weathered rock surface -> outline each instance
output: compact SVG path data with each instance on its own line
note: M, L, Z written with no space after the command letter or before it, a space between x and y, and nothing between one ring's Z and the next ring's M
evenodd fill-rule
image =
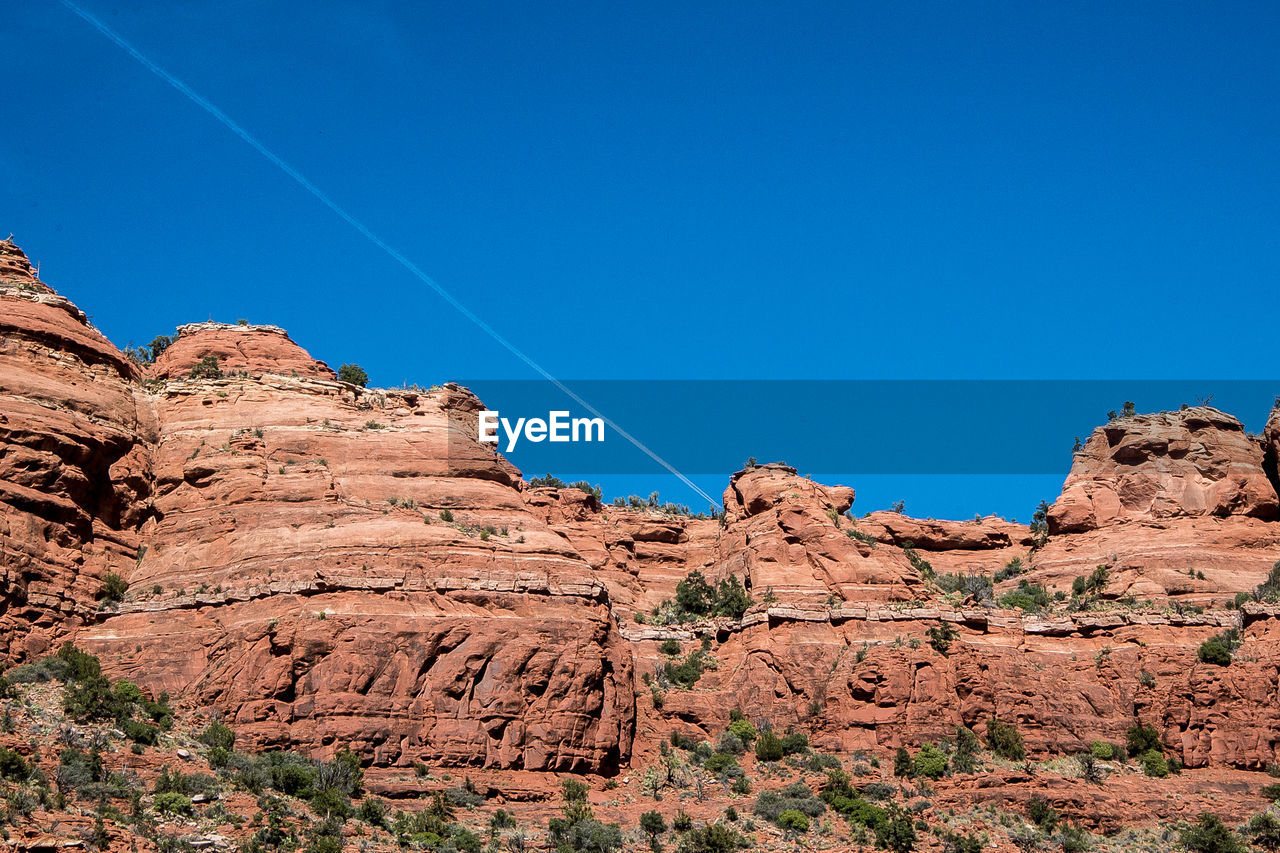
M253 376L276 374L334 380L338 375L325 364L314 359L290 339L284 329L275 326L239 325L206 322L179 326L177 339L162 352L147 372L150 377L158 379L186 379L196 365L210 355L217 360L221 371L226 374L246 373Z
M160 426L153 461L155 496L145 535L149 548L130 573L131 599L79 638L134 678L233 711L237 728L260 743L355 744L380 763L409 763L426 758L447 763L607 772L617 767L629 749L632 697L630 661L610 623L604 588L580 557L524 507L518 472L475 442L475 398L454 385L425 392L374 392L292 373L310 357L285 337L269 329L188 328L166 353L198 358L231 335L262 379L170 380L154 398Z
M1104 564L1111 573L1106 596L1160 599L1171 597L1202 606L1222 606L1238 592L1253 589L1280 556L1280 525L1274 520L1280 503L1274 485L1274 462L1268 463L1264 443L1246 434L1238 419L1205 406L1180 411L1120 418L1096 429L1076 458L1061 495L1048 512L1049 540L1036 555L1036 579L1055 589L1069 590L1073 578Z
M899 549L877 548L853 537L843 514L854 503L854 491L846 487L827 487L797 476L794 469L774 463L735 473L724 493L725 529L717 546L716 577L733 573L745 577L758 596L771 594L783 601L823 601L832 596L845 601L880 601L909 599L923 589L923 580Z
M1247 434L1238 419L1209 407L1199 406L1179 411L1119 418L1094 430L1084 448L1077 453L1062 493L1049 512L1050 533L1084 532L1123 522L1202 516L1243 516L1273 520L1280 509L1280 499L1263 466L1263 449L1259 442Z
M1253 623L1244 631L1244 644L1230 668L1201 663L1195 656L1199 643L1222 630L1231 618L1148 616L1138 623L1123 614L1082 614L1056 619L1025 617L973 619L969 612L922 609L890 616L891 610L844 621L840 612L810 620L787 612L732 634L713 652L720 665L702 676L695 691L667 691L661 712L711 735L727 726L729 709L739 707L751 718L769 720L776 730L805 730L818 749L842 753L860 749L875 753L953 737L956 725L967 725L982 734L991 715L1018 726L1032 755L1072 755L1085 750L1094 738L1120 743L1135 720L1156 726L1168 751L1193 767L1221 764L1260 769L1280 758L1280 700L1276 670L1280 663L1280 623L1271 618ZM958 635L942 655L925 632L947 621ZM651 672L662 662L654 639L636 669ZM640 699L641 720L653 713L648 700Z
M0 242L0 655L12 658L43 653L53 637L85 622L96 608L95 594L107 572L130 564L140 545L139 531L150 489L150 443L155 428L137 383L138 372L74 307L35 279L25 256L10 242Z
M880 512L852 520L853 489L817 484L778 464L735 473L725 491L723 520L607 506L577 489L530 489L507 461L474 441L479 400L455 384L423 391L377 391L344 384L276 327L188 325L154 364L141 370L92 328L78 309L40 283L12 243L0 246L0 654L8 662L40 656L67 637L99 654L110 673L226 713L246 745L284 745L323 752L350 745L381 767L404 768L416 761L491 769L613 773L645 762L675 727L716 735L734 706L781 729L803 727L821 749L877 751L949 737L958 723L982 730L991 714L1017 724L1037 757L1074 753L1094 738L1117 741L1137 719L1157 726L1167 749L1191 766L1257 768L1280 760L1280 617L1268 610L1226 611L1225 601L1257 585L1280 554L1274 475L1280 423L1274 416L1262 444L1247 437L1234 419L1207 409L1123 419L1095 431L1052 511L1048 542L1037 548L1030 528L993 518L949 523ZM1028 567L1022 576L1066 592L1074 577L1107 563L1106 610L1025 615L944 596L926 573L993 573L1015 557ZM678 625L640 623L696 568L713 583L735 574L755 599L744 617ZM690 690L660 688L662 708L640 677L662 678L661 640L676 639L689 651L707 637L715 663ZM1199 642L1238 623L1246 641L1230 668L1197 661ZM124 601L102 607L98 587L112 570L130 583ZM191 368L212 354L223 378L190 380ZM1201 615L1159 609L1169 597L1212 608ZM946 624L957 632L944 652L927 632ZM1125 596L1156 601L1153 607L1120 605Z

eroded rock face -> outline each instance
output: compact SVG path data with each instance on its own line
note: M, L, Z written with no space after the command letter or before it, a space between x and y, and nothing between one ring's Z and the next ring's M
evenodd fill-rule
M428 760L450 764L611 773L628 754L633 714L630 662L609 621L606 591L585 562L523 504L518 471L472 441L470 455L458 451L475 432L473 397L455 386L424 392L371 392L327 380L287 376L276 364L259 361L262 379L170 380L156 401L160 431L153 458L155 492L152 516L144 531L149 548L128 576L134 594L116 612L80 634L80 641L138 681L231 711L235 724L252 742L320 748L351 742L383 764ZM249 352L254 332L237 331ZM201 332L191 335L190 350L199 353Z
M1157 726L1167 748L1191 766L1261 767L1280 759L1278 615L1264 608L1242 616L1223 602L1259 583L1280 553L1272 480L1280 427L1274 416L1263 449L1228 416L1202 409L1116 422L1095 432L1055 506L1049 542L1035 549L1029 528L992 518L950 523L881 512L852 520L853 489L816 484L777 464L735 473L725 491L723 520L613 507L575 489L531 489L505 459L474 441L479 400L455 384L423 391L379 391L346 385L275 327L189 325L154 365L140 370L90 326L78 309L37 281L17 248L0 243L0 596L0 658L16 661L39 656L67 637L99 654L108 673L228 714L245 746L281 746L324 753L347 745L381 767L428 763L496 769L610 773L647 762L675 727L717 735L735 706L779 729L802 727L822 750L885 750L951 736L957 723L982 731L990 714L1019 725L1034 756L1072 754L1095 738L1116 741L1138 719ZM1061 591L1100 562L1111 568L1103 599L1170 597L1215 608L1201 615L1163 614L1153 609L1026 615L947 597L925 574L994 572L1016 558L1027 578ZM713 584L732 574L743 580L755 602L741 618L659 626L645 619L695 569ZM715 663L691 690L667 689L662 709L638 676L662 673L664 638L695 649L707 637ZM1239 622L1245 633L1243 652L1225 669L1195 660L1203 639ZM98 589L109 570L130 582L124 601L100 610ZM215 355L223 377L191 380L191 367ZM946 624L956 632L944 650L928 632Z
M180 326L176 340L162 352L148 371L148 376L157 379L184 379L189 377L193 368L209 356L217 360L220 370L226 374L248 373L253 376L260 376L267 373L332 380L338 375L325 364L314 359L289 338L285 330L275 326L237 325L207 322Z
M1196 605L1221 607L1238 592L1253 589L1280 555L1280 526L1274 521L1280 502L1267 467L1265 444L1246 434L1238 419L1204 406L1180 411L1121 418L1096 429L1076 458L1061 495L1047 514L1051 537L1035 557L1036 579L1054 589L1069 590L1073 578L1105 565L1112 576L1104 593L1111 598L1161 599L1171 597Z
M1245 432L1238 419L1203 405L1179 411L1120 418L1095 430L1083 449L1077 453L1062 493L1049 512L1050 533L1084 532L1123 522L1202 516L1276 518L1280 505L1275 488L1263 469L1263 447Z
M747 578L757 596L770 595L787 602L828 599L881 601L910 599L922 586L923 580L898 549L879 548L850 536L851 528L842 514L852 506L855 491L846 487L826 487L796 475L795 469L773 463L735 473L724 493L725 529L717 547L715 576L733 573Z
M1270 413L1263 435L1263 464L1265 473L1275 490L1280 494L1280 396L1278 396L1277 403Z
M882 542L900 546L908 544L925 551L987 551L1030 546L1033 538L1028 527L993 516L963 522L916 519L899 513L880 511L872 513L857 521L858 528Z
M866 618L807 620L779 616L730 636L714 653L723 665L702 675L696 691L667 691L662 713L711 735L726 727L730 708L741 708L750 718L767 720L779 731L792 727L809 732L816 749L840 753L861 749L876 753L954 737L956 725L966 725L982 735L991 715L1017 725L1032 755L1072 755L1086 750L1094 738L1123 744L1126 730L1139 720L1158 729L1167 751L1193 767L1222 764L1260 769L1280 757L1280 696L1276 693L1280 635L1274 618L1257 622L1245 629L1244 651L1229 668L1197 661L1197 644L1223 629L1211 617L1198 624L1136 623L1087 615L1054 627L1023 616L977 623L964 620L973 614L937 609L901 615L872 609ZM956 633L945 655L934 649L925 631L946 621ZM636 663L642 673L661 660L656 658ZM640 716L653 713L642 697Z
M155 428L136 383L138 372L85 318L84 314L35 279L25 255L10 242L0 242L0 654L12 659L42 654L57 635L86 621L96 608L95 595L108 571L125 571L136 555L150 491L149 441Z

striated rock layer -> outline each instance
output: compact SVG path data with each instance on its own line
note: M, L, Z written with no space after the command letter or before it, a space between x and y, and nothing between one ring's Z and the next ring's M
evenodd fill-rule
M136 556L150 492L150 451L155 435L154 419L134 366L89 323L81 311L37 281L25 256L10 242L0 242L0 654L13 660L41 652L54 638L93 619L96 592L108 570L125 568Z
M1202 606L1221 606L1239 591L1253 589L1280 555L1275 457L1265 442L1247 434L1238 419L1202 405L1179 411L1119 418L1096 429L1076 457L1061 494L1048 513L1049 541L1037 555L1038 579L1055 588L1069 588L1072 578L1104 565L1111 571L1107 597L1175 598Z
M609 506L576 489L530 488L507 460L473 441L480 400L454 384L423 391L377 391L343 383L275 326L187 325L153 364L135 365L91 327L79 310L38 281L20 250L3 242L0 261L0 657L13 662L39 657L69 638L99 654L109 672L228 715L244 743L328 752L347 745L376 765L440 764L498 769L613 773L650 757L675 728L713 738L735 707L779 729L801 728L823 749L881 751L948 737L960 723L982 732L991 715L1018 724L1033 755L1069 754L1100 738L1117 742L1136 720L1156 726L1167 749L1189 765L1259 768L1280 760L1280 622L1273 606L1226 609L1237 593L1257 587L1280 556L1275 483L1280 420L1255 441L1232 418L1208 408L1120 419L1098 429L1075 461L1042 541L1029 527L991 518L962 522L921 520L884 512L852 519L853 489L816 484L783 465L755 466L734 475L724 493L724 518L695 518ZM1038 614L999 609L989 597L940 589L942 575L1002 575L995 597L1028 580L1063 594L1098 565L1109 567L1103 588ZM711 583L737 576L755 602L741 617L655 625L655 613L694 569ZM691 690L665 687L666 639L690 652L706 644L709 667ZM1198 644L1230 626L1242 630L1243 644L1230 668L1198 662ZM112 571L130 584L122 601L104 602L101 587ZM212 355L221 377L192 379L192 369Z

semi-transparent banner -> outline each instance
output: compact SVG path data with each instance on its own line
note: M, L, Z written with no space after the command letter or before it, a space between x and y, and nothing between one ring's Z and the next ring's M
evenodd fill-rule
M1064 474L1071 465L1073 448L1110 419L1207 405L1238 418L1247 434L1261 433L1280 390L1280 381L1266 380L621 380L566 381L570 394L545 381L477 380L462 383L478 395L486 409L450 440L468 445L449 449L473 460L477 440L528 472L572 471L582 475L665 473L661 460L684 474L721 474L739 469L750 457L760 462L784 461L803 471L839 471L878 474ZM1194 432L1199 420L1187 421Z

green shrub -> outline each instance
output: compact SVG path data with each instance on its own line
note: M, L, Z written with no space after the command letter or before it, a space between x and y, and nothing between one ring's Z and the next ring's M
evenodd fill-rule
M325 788L314 793L310 800L310 807L315 814L323 816L331 816L344 820L351 816L352 810L349 798L341 792L333 788Z
M826 770L839 768L841 765L840 759L836 756L822 753L814 752L805 761L803 765L806 769L812 772L818 772Z
M1194 853L1245 853L1246 848L1237 836L1215 815L1207 812L1201 814L1197 824L1181 830L1179 840L1185 849Z
M209 748L207 756L208 762L211 768L216 769L220 769L226 767L229 761L232 752L224 747L216 746Z
M1025 569L1023 562L1020 557L1014 557L1005 564L1005 566L998 570L994 577L994 582L999 583L1022 574Z
M189 378L193 380L198 379L218 379L222 378L223 374L221 370L218 358L213 355L205 355L197 364L193 366L189 374Z
M484 803L484 796L478 792L468 777L463 786L455 787L446 790L446 795L453 805L463 808L472 809Z
M179 793L171 791L157 794L154 799L154 808L163 815L188 815L193 813L193 804L189 798Z
M753 813L776 824L781 814L789 810L794 810L810 818L816 818L825 812L826 804L819 798L802 782L795 782L779 790L764 791L759 794L753 807Z
M677 584L676 591L676 604L679 610L686 614L695 615L705 615L711 612L714 596L714 591L701 572L694 570Z
M173 339L168 336L158 334L148 346L150 358L153 361L159 357L172 343Z
M367 386L369 378L367 372L363 368L356 364L343 364L339 367L338 374L338 380L362 387Z
M720 775L733 768L738 768L738 763L734 755L722 752L715 752L703 762L703 767L707 772Z
M9 670L6 674L6 679L13 684L45 683L51 681L66 681L70 676L70 666L56 655L33 662L27 663Z
M1085 853L1091 849L1092 845L1088 832L1081 827L1070 825L1063 825L1058 835L1057 840L1064 853Z
M1026 757L1026 753L1022 737L1018 730L1013 725L1000 722L997 718L993 717L988 720L986 735L987 746L999 756L1011 760L1022 760Z
M1260 795L1265 799L1280 802L1280 784L1271 784L1264 786L1260 791Z
M697 748L698 742L692 737L682 732L672 729L669 740L671 746L688 751L692 751Z
M586 853L609 853L622 847L623 839L620 827L615 824L606 824L589 816L573 822L557 830L556 824L560 819L552 818L550 835L552 842L561 845L567 845L570 850ZM479 853L481 847L477 846L475 853Z
M911 757L905 747L900 747L895 751L893 771L894 776L905 778L910 778L914 773Z
M951 642L959 636L953 627L949 623L940 622L938 626L930 627L926 632L930 644L939 654L948 655Z
M748 720L740 717L732 720L727 728L727 732L735 736L744 744L750 744L755 741L758 735L756 727Z
M231 728L220 721L215 720L208 725L198 737L199 741L209 747L220 747L226 750L232 749L235 741L235 735Z
M809 748L809 743L807 735L801 732L790 731L781 738L781 744L784 755L791 755L806 752Z
M131 718L127 718L121 722L121 727L126 737L139 744L148 745L154 745L158 739L159 731L157 727L140 722Z
M753 602L742 583L737 576L732 574L726 578L721 580L717 586L711 609L713 615L737 619L742 617Z
M690 829L681 840L677 853L733 853L740 848L749 847L751 843L735 830L722 824L709 824L696 828Z
M659 647L659 652L664 655L673 657L678 656L681 652L681 647L678 641L669 638L663 641Z
M936 746L926 743L912 759L913 776L934 779L940 778L946 773L948 766L948 760L946 754Z
M1039 794L1035 794L1029 799L1027 815L1030 820L1044 832L1052 832L1056 826L1059 818L1058 812L1052 807L1046 799Z
M302 798L308 798L313 794L316 781L316 769L307 761L290 753L268 753L262 757L272 761L269 765L271 781L271 786L285 794Z
M102 585L98 592L98 598L102 601L108 603L117 603L122 601L128 589L129 585L120 575L114 572L108 572L104 577Z
M785 754L781 740L771 731L766 731L760 734L755 744L755 752L757 760L764 761L777 761L782 759Z
M961 725L956 727L952 763L955 772L962 773L969 773L974 771L978 766L977 755L981 748L981 744L976 734L970 729Z
M878 540L871 534L851 528L845 530L846 535L850 538L874 548L878 544Z
M905 542L902 547L904 555L910 564L920 575L923 579L930 580L935 578L935 572L930 562L919 555L912 542Z
M661 813L654 811L649 811L641 814L639 823L641 831L649 837L651 845L655 844L658 836L665 832L667 828L665 820Z
M1163 778L1168 776L1170 771L1166 760L1162 753L1157 750L1153 749L1140 754L1139 760L1145 775L1155 778Z
M951 593L958 593L983 606L989 606L994 604L994 589L992 577L983 574L973 573L964 574L954 573L938 575L934 580L943 591Z
M6 747L0 747L0 778L16 782L26 781L30 774L30 767L24 758L15 751Z
M672 683L680 687L687 689L695 685L709 665L706 654L700 650L696 650L688 654L681 663L667 662L662 670L666 678Z
M569 484L567 488L573 488L595 497L598 501L603 499L603 492L599 485L593 485L585 481L577 481Z
M1247 825L1246 830L1254 845L1265 850L1280 850L1280 819L1270 811L1265 811L1256 814L1251 817Z
M1033 550L1044 546L1047 542L1049 537L1048 520L1048 515L1050 508L1047 502L1042 499L1032 514L1032 521L1029 528L1033 538Z
M725 731L718 739L716 745L716 751L733 755L742 755L746 750L746 744L738 737L730 731Z
M886 816L883 822L875 829L878 846L896 853L910 853L914 848L916 840L915 830L910 815L896 806L890 806L886 811Z
M78 793L101 776L102 770L101 756L96 749L88 753L74 747L69 747L60 752L60 762L55 775L58 786L61 789Z
M1088 577L1084 583L1085 590L1090 593L1099 594L1105 588L1110 576L1109 568L1104 565L1098 565Z
M787 809L780 813L775 822L779 827L785 830L800 833L807 832L809 828L809 820L807 816L798 810L792 809Z
M1197 652L1198 659L1202 662L1220 666L1229 666L1234 652L1241 643L1238 631L1234 629L1230 629L1204 641L1200 646Z
M1266 580L1255 589L1254 598L1261 602L1273 602L1280 601L1280 561L1277 561L1272 567Z
M1018 609L1028 612L1037 612L1050 606L1050 597L1042 585L1030 583L1023 578L1015 590L1001 597L999 601L999 607L1006 609Z
M375 797L366 797L356 812L356 816L371 826L387 827L387 803ZM499 809L499 813L506 813Z
M80 650L68 642L61 646L57 654L58 659L67 666L67 674L64 679L80 682L101 676L101 668L100 663L96 657Z
M1090 754L1095 758L1101 760L1113 760L1116 756L1116 749L1114 745L1108 742L1097 740L1093 740L1090 745Z
M1159 732L1153 727L1138 723L1126 732L1126 747L1130 756L1138 756L1150 751L1161 751Z

